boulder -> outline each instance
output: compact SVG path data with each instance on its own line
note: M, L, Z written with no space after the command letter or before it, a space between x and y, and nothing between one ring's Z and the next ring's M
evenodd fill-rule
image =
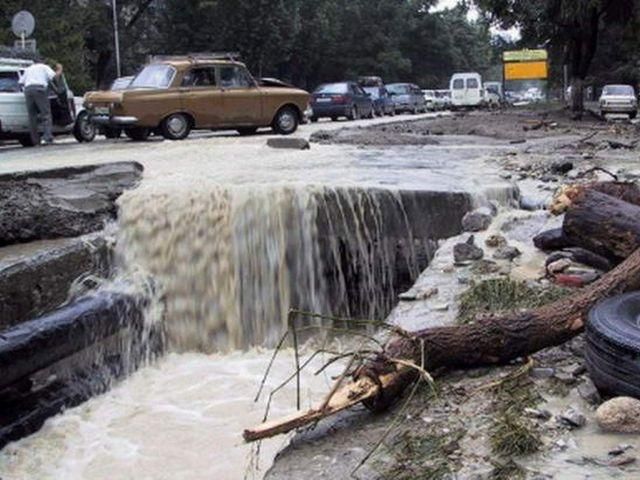
M499 260L506 260L511 261L518 257L522 255L521 251L517 248L512 246L504 246L499 248L498 248L496 252L494 253L493 258Z
M463 243L459 243L454 246L454 259L456 263L471 261L480 260L484 257L484 252L482 249L475 245L475 238L472 234L467 241Z
M557 174L565 174L572 170L573 170L574 166L573 162L569 160L560 160L553 163L550 168L550 171Z
M468 213L463 217L462 222L462 226L464 231L469 232L478 232L486 230L490 225L492 221L492 216L489 209L479 209Z
M616 397L602 404L598 409L596 413L596 420L601 429L608 432L619 433L627 433L640 434L640 400L629 397Z
M496 248L503 247L507 245L507 241L505 237L501 235L490 235L485 241L485 245L488 247L492 248Z
M306 150L311 149L309 141L303 138L287 137L275 137L267 140L267 145L272 148L281 149L287 149Z
M106 222L115 219L117 214L116 200L125 190L136 187L141 179L143 167L134 161L106 164L64 168L41 171L14 173L0 176L0 246L22 243L37 240L74 237L102 230Z

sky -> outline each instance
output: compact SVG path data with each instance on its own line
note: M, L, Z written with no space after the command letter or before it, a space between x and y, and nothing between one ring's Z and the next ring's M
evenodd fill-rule
M509 30L503 30L495 28L492 28L492 32L496 35L504 36L511 39L516 40L520 39L520 33L517 28L513 28ZM440 0L437 6L432 10L437 11L445 9L454 7L458 2L458 0ZM469 14L469 18L473 20L477 18L478 14L472 9Z

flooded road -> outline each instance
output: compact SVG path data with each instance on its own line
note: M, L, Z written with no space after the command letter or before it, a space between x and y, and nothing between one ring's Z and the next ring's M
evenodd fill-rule
M503 142L469 137L464 140L442 137L438 146L365 149L356 147L313 145L310 151L273 150L265 145L266 135L245 138L211 135L180 142L153 141L143 145L122 141L31 150L28 156L17 150L0 153L0 171L126 160L137 160L146 167L142 185L122 197L117 252L122 275L141 271L154 277L160 291L171 353L156 363L137 372L107 393L48 421L41 431L0 451L0 479L5 480L57 479L73 480L130 479L236 480L251 472L251 448L242 444L241 430L260 421L264 405L251 403L271 354L269 350L238 353L236 349L273 344L284 329L287 309L302 306L321 311L338 297L350 294L347 276L353 269L365 289L359 293L375 304L375 288L387 288L387 270L375 267L390 260L397 245L385 241L380 224L386 217L401 218L408 212L399 197L401 191L436 192L464 192L477 204L491 199L506 202L513 196L513 185L503 181L486 159L511 147ZM318 219L329 196L341 210L330 227L342 232L341 241L321 245ZM329 381L326 376L304 376L305 405L327 393ZM273 416L292 412L294 395L291 384L276 400ZM264 441L261 451L262 473L286 439ZM278 365L268 386L274 387L293 370L290 355ZM338 268L329 286L324 276L325 266L339 264L346 251L348 268ZM438 222L450 223L446 212L440 212Z

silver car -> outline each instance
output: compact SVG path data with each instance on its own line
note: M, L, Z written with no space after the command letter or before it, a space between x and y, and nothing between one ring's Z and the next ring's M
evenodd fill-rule
M603 90L599 102L601 113L602 115L613 114L628 114L631 119L636 118L638 107L638 101L633 87L628 85L606 85Z

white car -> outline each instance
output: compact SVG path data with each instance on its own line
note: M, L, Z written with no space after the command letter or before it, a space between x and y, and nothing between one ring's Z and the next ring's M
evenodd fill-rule
M434 90L422 90L423 95L425 99L426 105L427 110L434 111L438 109L436 94Z
M636 95L632 86L626 85L608 85L603 88L602 94L599 100L600 109L602 115L611 114L628 114L631 119L636 118L638 109L638 104Z
M17 140L24 146L33 146L29 129L29 119L24 94L19 84L19 80L25 68L31 64L31 60L9 59L0 58L0 140ZM72 133L79 142L91 142L95 136L95 128L88 120L88 115L83 106L83 99L79 97L74 97L63 76L59 81L60 87L58 93L52 92L50 96L54 135L67 134Z

